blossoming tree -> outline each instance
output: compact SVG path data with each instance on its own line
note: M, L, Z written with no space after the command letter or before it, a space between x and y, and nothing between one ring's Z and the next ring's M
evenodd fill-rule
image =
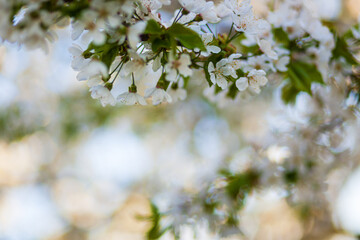
M293 131L305 131L302 140L307 143L305 149L293 149L293 165L284 171L271 168L272 164L283 164L282 160L289 157L287 148L268 149L269 156L273 150L283 156L260 168L254 162L252 168L240 174L234 174L226 169L222 169L222 177L210 182L207 187L193 196L191 201L176 202L173 207L182 209L182 217L170 210L167 214L175 218L167 226L161 227L160 222L163 215L156 206L152 205L154 226L148 233L149 239L158 239L169 230L177 237L181 237L179 225L196 216L209 217L207 224L216 228L220 235L230 235L239 220L235 212L242 208L244 199L253 189L268 186L274 181L287 187L298 184L300 176L312 171L314 162L309 158L300 166L296 159L306 152L307 156L318 157L320 150L312 151L307 140L320 137L323 132L330 132L358 114L356 107L359 101L359 60L355 57L360 36L359 24L340 32L336 22L322 21L311 9L305 1L297 0L274 1L268 4L272 11L262 19L254 13L250 0L225 0L216 4L212 1L198 0L73 0L43 0L39 1L23 0L0 0L0 37L5 41L22 45L29 49L41 48L46 52L49 44L56 39L56 28L71 25L74 44L69 50L72 55L71 67L78 72L77 79L86 82L90 89L92 98L99 100L103 106L119 104L128 105L166 104L185 100L189 92L203 93L208 99L216 104L233 104L247 98L253 99L271 84L280 91L282 102L295 105L298 95L309 94L318 105L315 111L323 111L315 130L306 136L305 129L300 128ZM331 96L339 96L343 109L335 112L325 110L334 107L329 104ZM181 6L170 17L163 7L174 4ZM262 172L267 168L277 176L282 175L281 180L271 174ZM299 201L299 197L288 192L293 202ZM329 148L321 154L330 154L334 149ZM195 205L200 211L194 212Z

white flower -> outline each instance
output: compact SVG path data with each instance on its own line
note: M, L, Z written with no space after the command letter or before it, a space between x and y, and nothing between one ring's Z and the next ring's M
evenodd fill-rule
M212 23L216 23L220 21L221 20L217 15L215 7L213 2L212 1L198 0L179 0L179 2L184 8L190 12L198 14L200 14L205 21Z
M250 3L250 0L225 0L224 3L227 8L233 12L233 14L239 16L249 14L252 9L252 7Z
M242 61L237 59L238 57L239 59L242 55L243 54L235 53L233 54L232 54L227 58L228 62L228 65L232 67L235 70L237 70L241 68L242 66Z
M227 8L232 12L232 19L234 24L237 31L244 32L248 34L257 35L262 33L268 29L269 29L269 25L265 20L259 19L256 18L253 13L251 3L250 5L250 0L225 0L224 3Z
M193 12L199 14L204 8L206 4L206 1L204 0L179 0L179 2L182 6L182 7L191 12Z
M133 49L137 49L137 45L139 44L140 40L140 34L144 31L146 26L146 22L142 21L140 21L128 28L128 40L131 48Z
M272 45L271 45L270 41L263 39L258 39L258 44L260 48L270 59L277 60L278 58L278 56L276 52L272 49Z
M201 52L201 55L206 57L210 55L212 53L219 53L221 50L221 48L217 46L213 45L210 45L210 44L213 40L213 34L211 33L204 33L206 34L202 34L201 36L207 51L205 52ZM196 51L198 50L196 49L195 49Z
M141 2L142 6L146 9L142 10L146 13L153 13L155 12L163 6L161 5L168 5L172 2L169 0L141 0Z
M135 92L124 92L117 97L117 102L118 100L121 104L128 105L134 105L136 104L147 105L147 103L143 96L140 95Z
M239 91L243 91L247 89L249 85L248 78L246 77L240 77L236 82L236 87L237 87Z
M86 80L97 75L102 75L100 76L107 77L108 75L108 71L106 65L102 62L94 60L89 63L89 64L82 68L80 72L77 74L77 78L79 81Z
M69 52L73 55L73 58L71 63L71 67L75 70L79 71L80 70L89 64L90 60L91 59L85 59L83 56L83 51L81 47L75 44L73 44L73 46L69 48Z
M266 79L266 73L264 72L266 71L253 69L253 70L250 71L247 77L248 77L249 81L249 86L255 93L259 93L261 92L260 88L261 86L265 86L268 81L267 77Z
M157 105L163 102L166 102L171 103L172 101L172 99L170 95L163 89L155 87L147 89L146 88L145 94L145 98L149 98L152 97L152 101L153 105Z
M236 82L236 87L240 90L238 91L243 91L247 89L248 87L256 93L260 93L260 86L265 86L268 81L266 77L265 78L266 74L263 70L258 70L254 69L250 71L250 73L246 76L248 77L243 77L239 78Z
M98 85L90 88L91 93L91 97L95 99L99 99L103 107L104 107L109 104L113 106L115 105L115 100L109 89L104 86L100 85Z
M137 78L140 79L141 79L145 76L147 72L146 63L145 57L142 55L140 55L133 51L129 51L129 54L131 58L131 60L130 60L124 64L121 74L126 77L133 73L135 73Z
M106 40L106 36L105 31L101 30L105 28L105 21L103 20L98 20L98 13L92 10L85 10L82 14L80 19L75 22L72 23L73 30L72 31L72 39L75 40L79 38L82 33L86 30L88 30L83 34L82 39L85 42L94 42L94 44L99 45L103 44Z
M88 88L89 86L90 88L98 85L104 85L104 82L101 75L97 75L90 77L87 81Z
M275 61L275 65L277 70L281 72L286 72L288 70L287 65L288 65L290 61L290 57L288 56L282 56L279 60Z
M92 9L94 9L98 14L99 12L98 16L97 21L104 21L109 24L112 28L115 28L121 25L121 18L119 18L119 14L122 10L123 12L123 8L124 7L119 4L115 2L110 2L112 1L105 2L102 0L92 0L90 3ZM122 5L127 5L125 4L127 3L123 4Z
M258 70L262 69L265 71L269 71L267 70L273 69L273 67L269 60L269 58L265 55L262 55L258 56L249 57L247 61L242 64L244 64L243 71L245 72L249 72L253 69L258 69Z
M262 19L256 19L252 11L250 11L250 12L244 15L240 15L240 16L232 14L233 21L235 28L237 31L252 35L260 35L269 30L269 23L266 21Z
M178 74L180 74L185 77L191 76L192 74L192 70L188 67L191 65L191 61L190 56L186 54L182 54L179 59L176 59L171 53L169 57L169 61L165 66L166 78L168 81L175 82L177 79Z
M173 89L174 88L169 88L169 90L167 91L171 97L174 103L175 102L176 102L180 100L181 101L185 100L187 96L187 91L185 89L181 88Z
M203 9L200 13L200 14L204 20L210 23L217 23L221 20L217 15L216 9L213 2L212 1L208 1Z
M226 79L226 76L231 76L235 78L237 78L237 76L235 70L229 65L228 64L228 59L223 59L216 63L216 69L211 61L209 64L208 69L210 75L210 79L213 84L216 84L223 89L225 89L227 87L228 83Z

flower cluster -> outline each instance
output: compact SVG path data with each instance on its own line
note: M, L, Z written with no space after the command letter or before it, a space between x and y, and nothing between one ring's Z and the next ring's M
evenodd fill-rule
M250 0L225 0L217 5L213 1L178 0L182 7L174 12L174 17L167 19L161 7L172 4L171 0L115 0L107 1L99 0L47 1L10 1L0 0L0 37L5 40L22 44L30 48L42 48L46 50L48 42L56 38L54 29L59 26L72 25L72 38L75 42L79 38L84 46L74 45L70 50L73 56L72 67L78 72L78 80L87 81L93 98L99 99L103 106L113 105L117 102L128 105L138 104L147 105L147 98L155 105L165 102L174 102L185 99L189 90L201 80L207 83L208 92L232 99L247 95L261 92L261 88L267 84L269 78L273 81L280 78L286 80L282 90L284 102L294 102L299 92L312 93L312 83L326 83L334 70L333 66L345 59L348 66L357 64L344 38L332 33L336 30L323 25L321 21L302 0L286 1L267 15L265 19L259 19L254 12ZM218 24L231 19L232 24L227 29L219 28L224 24ZM355 30L352 35L358 35Z
M239 49L232 44L238 38L248 34L257 40L261 50L257 55L265 57L269 54L272 59L277 59L275 52L271 50L271 43L263 38L270 29L269 22L255 18L249 1L226 1L222 4L214 6L214 2L181 0L182 8L175 11L173 19L168 20L164 19L159 11L164 4L170 4L170 1L140 1L133 3L132 8L127 9L125 14L118 14L116 19L113 14L109 14L112 18L100 18L96 4L92 2L89 6L90 10L84 10L83 16L73 22L73 39L81 38L90 43L87 49L83 51L79 46L75 46L70 50L73 54L73 68L79 71L78 80L87 80L93 97L99 99L104 106L108 104L114 105L116 100L122 104L129 105L137 104L146 105L146 99L151 99L153 105L157 105L163 102L171 103L186 98L189 84L195 75L207 80L209 85L214 87L216 92L220 90L228 91L231 87L234 95L238 92L250 91L259 94L261 87L267 83L266 72L245 63L249 56L242 56ZM233 21L229 34L214 34L215 28L209 25L219 23L222 19L231 16ZM104 3L103 9L116 9L111 3ZM219 14L223 8L226 13ZM119 9L113 12L122 13Z
M93 98L100 99L103 106L113 105L117 102L128 105L138 104L145 105L148 98L155 105L165 102L174 102L185 99L194 82L204 79L213 95L223 92L222 96L234 99L248 94L261 92L261 88L267 84L269 77L288 79L283 88L283 98L285 102L293 102L300 91L311 94L312 83L327 83L335 60L348 59L352 57L344 39L333 34L312 12L302 1L298 0L284 2L264 19L259 19L254 12L249 0L226 0L218 4L211 1L178 0L182 7L174 12L174 18L167 19L161 7L172 4L171 0L135 0L89 1L85 0L69 1L23 1L19 2L0 0L1 13L0 30L2 39L24 45L30 48L47 48L48 41L52 41L56 36L54 29L59 26L66 26L71 22L73 40L81 39L84 49L75 44L70 50L73 55L72 67L78 72L78 79L87 81ZM220 22L232 21L228 29L219 29ZM358 62L351 59L350 66Z

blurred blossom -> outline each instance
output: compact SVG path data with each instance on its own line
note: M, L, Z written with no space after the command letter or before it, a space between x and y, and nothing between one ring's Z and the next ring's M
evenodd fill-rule
M14 186L22 184L30 183L35 181L39 174L38 169L41 165L46 163L49 158L51 158L51 152L55 147L46 135L34 135L17 142L8 143L4 142L0 142L0 186L3 187ZM46 146L42 145L42 141L48 141Z
M245 207L241 214L242 219L241 224L241 228L249 239L269 240L274 239L279 239L298 240L302 239L303 233L302 226L294 211L289 206L284 199L285 195L281 190L274 189L270 189L258 193L254 193L247 198Z
M341 12L343 1L341 0L313 0L315 12L323 19L329 20L337 18Z
M285 160L291 156L291 154L290 150L286 147L273 145L274 146L270 146L266 151L266 154L269 159L271 162L280 164L284 162Z
M349 235L341 234L336 234L327 239L328 240L357 240L357 238Z
M112 221L106 224L97 230L92 232L89 239L94 240L111 239L109 240L125 239L138 240L144 239L143 235L145 231L149 228L149 222L145 220L140 220L138 219L145 218L150 215L150 211L149 206L148 199L144 196L137 194L131 194L121 206L120 208L115 211Z
M131 123L127 121L122 121L116 126L106 129L96 129L88 139L80 146L76 165L76 169L81 175L90 179L113 182L119 185L126 186L143 177L150 171L151 165L151 159L142 141L133 133Z
M348 179L343 187L337 200L335 208L339 223L341 227L352 233L356 235L360 235L360 190L359 186L360 178L360 169L357 169Z
M313 96L300 92L294 104L285 105L281 99L282 76L275 75L257 98L248 93L240 94L233 100L226 97L228 91L214 95L215 86L204 90L205 100L198 90L188 90L186 100L169 106L165 104L155 107L101 107L99 103L89 97L84 83L76 82L76 73L70 68L71 57L67 50L71 45L69 28L56 31L60 37L47 54L39 50L28 51L5 42L0 49L0 239L13 240L49 239L56 240L142 240L154 224L154 211L150 206L150 201L158 207L161 226L155 225L154 231L175 224L169 229L181 234L180 240L278 240L315 239L312 232L323 231L329 240L356 240L351 234L360 234L360 168L349 176L359 164L359 121L354 114L358 111L359 93L352 92L347 95L347 83L341 73L334 73L336 79L323 86L313 86ZM306 0L306 8L326 21L342 17L341 11L352 16L360 12L360 2L356 0ZM143 95L146 89L154 86L162 71L154 72L149 64L135 80L138 93ZM254 11L263 16L282 1L260 0L255 2ZM128 90L131 81L130 72L120 81L116 81L110 94L118 95ZM201 68L194 71L188 85L200 86L207 81ZM212 30L228 29L232 21L228 17L217 28L209 24ZM159 239L174 240L174 236L168 231ZM162 5L167 0L145 1L153 4ZM346 231L350 235L333 233L335 227L339 232ZM173 13L164 13L167 22ZM157 20L157 15L148 14ZM348 13L343 7L348 6Z
M229 169L233 172L235 173L240 172L245 172L245 171L250 169L252 164L252 162L256 156L254 149L250 148L245 148L235 153L229 165Z
M65 225L58 214L55 206L52 202L46 187L42 186L28 186L24 185L24 186L16 188L5 190L0 199L0 238L12 240L22 239L26 240L39 239L44 239L48 237L55 236L63 231Z
M1 76L1 73L0 76L0 108L4 108L7 107L12 103L16 96L18 92L16 85L10 80Z

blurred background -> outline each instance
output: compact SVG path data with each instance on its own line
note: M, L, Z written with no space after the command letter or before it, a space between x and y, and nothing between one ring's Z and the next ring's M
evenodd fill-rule
M286 106L281 103L276 80L259 96L216 105L200 92L188 92L188 100L169 105L141 107L137 106L127 107L119 106L102 108L98 101L91 99L86 83L76 81L76 73L70 68L71 56L67 49L71 46L70 29L58 29L58 37L47 55L40 50L32 51L5 43L0 46L0 239L9 240L86 240L128 240L143 239L152 224L142 218L151 214L150 201L156 203L160 210L170 209L184 197L195 196L212 183L221 184L221 170L237 173L247 171L250 167L264 170L260 187L247 195L242 209L236 213L241 219L239 227L243 232L221 239L313 239L346 240L356 239L360 234L360 183L359 120L355 115L346 123L337 125L327 132L317 131L340 113L349 116L338 104L330 102L325 116L319 111L315 101L308 96L301 94L295 106ZM317 12L325 19L341 19L341 24L355 23L360 12L360 0L313 0ZM212 239L212 232L197 221L189 225L199 225L208 237L194 238L184 227L182 239ZM266 0L252 0L258 15L267 15ZM185 210L178 208L173 215L188 215ZM287 181L278 181L280 175Z

